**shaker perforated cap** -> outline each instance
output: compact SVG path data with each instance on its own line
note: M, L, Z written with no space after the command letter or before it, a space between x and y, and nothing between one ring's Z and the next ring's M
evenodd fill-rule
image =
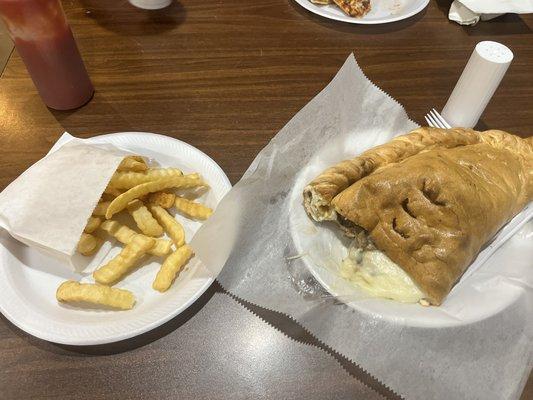
M172 3L172 0L129 0L130 3L135 6L139 8L147 9L151 10L160 9L164 8L168 6Z
M497 42L491 41L481 41L476 46L476 50L479 55L488 61L496 63L508 64L512 61L514 56L512 52L509 48L502 44Z

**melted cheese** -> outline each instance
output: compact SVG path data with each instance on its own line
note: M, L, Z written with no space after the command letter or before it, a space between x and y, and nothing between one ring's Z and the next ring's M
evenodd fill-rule
M418 288L404 270L387 257L384 253L378 250L365 250L354 247L350 247L348 257L342 261L340 273L342 277L352 282L369 294L374 297L381 297L407 303L414 303L419 302L424 299L424 294Z

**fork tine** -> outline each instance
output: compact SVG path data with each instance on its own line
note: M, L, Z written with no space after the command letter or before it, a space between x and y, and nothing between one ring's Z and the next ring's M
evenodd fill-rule
M444 126L441 120L436 114L436 113L435 109L431 109L429 113L434 120L438 125L439 128L444 128Z
M451 127L447 122L440 114L441 113L437 112L434 108L429 112L434 114L431 114L439 121L440 121L444 128L451 129Z
M437 117L433 111L432 109L429 113L429 114L433 119L436 123L438 128L445 128L445 127L440 118Z
M439 125L433 118L430 114L427 114L425 117L426 121L428 122L429 126L437 128Z

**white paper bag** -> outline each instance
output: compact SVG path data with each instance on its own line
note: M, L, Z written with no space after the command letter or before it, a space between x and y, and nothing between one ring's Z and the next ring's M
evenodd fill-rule
M109 145L100 145L88 144L82 139L74 138L66 132L47 155L29 168L3 190L0 194L0 227L8 231L15 239L55 257L62 262L58 267L69 266L80 271L97 262L107 253L105 247L93 257L84 257L76 253L76 247L87 221L109 181L122 159L130 153Z

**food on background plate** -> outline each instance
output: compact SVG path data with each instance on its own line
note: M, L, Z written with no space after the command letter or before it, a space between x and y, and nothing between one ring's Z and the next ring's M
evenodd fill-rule
M142 157L133 156L124 158L101 197L107 199L98 203L89 218L78 243L78 252L84 255L93 255L104 241L97 235L101 232L115 238L124 245L120 253L93 272L93 277L97 284L66 281L57 290L56 297L59 302L87 303L102 305L124 310L131 309L135 302L133 294L126 290L111 288L138 265L139 261L147 254L164 258L160 269L153 282L154 290L164 292L169 289L177 276L193 255L193 251L185 242L185 232L182 226L166 209L177 207L175 202L190 189L209 188L198 174L184 175L178 168L150 168ZM125 210L135 222L141 233L110 218ZM195 211L190 214L200 213L203 218L207 212L211 215L211 209L198 203L193 203ZM160 190L179 189L180 195ZM165 232L172 240L159 238Z
M502 131L493 130L482 132L466 129L420 128L367 151L356 158L344 161L326 170L304 188L304 206L309 216L316 221L335 221L345 234L353 239L348 256L342 263L341 275L375 296L406 302L440 305L444 299L487 241L528 203L533 200L533 139L523 139Z
M343 11L348 15L354 17L361 17L368 13L371 9L371 4L370 0L310 0L312 3L320 5L326 5L334 3Z

